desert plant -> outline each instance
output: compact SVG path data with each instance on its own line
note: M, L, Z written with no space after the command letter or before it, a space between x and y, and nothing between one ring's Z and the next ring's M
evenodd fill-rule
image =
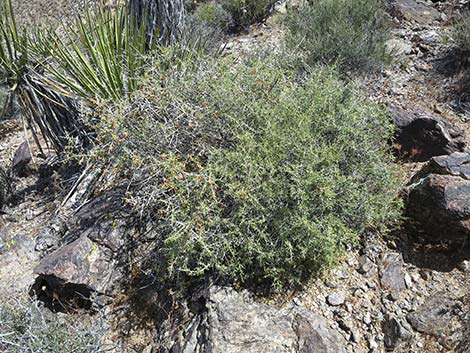
M147 36L148 43L152 45L156 42L159 44L170 45L176 42L180 39L184 25L184 19L185 11L184 0L128 0L128 7L129 10L139 25L144 25Z
M263 21L272 9L273 6L276 1L272 0L221 0L222 7L231 14L235 25L239 27L245 27L255 22Z
M0 310L0 351L12 353L55 353L59 352L68 353L87 353L102 352L101 348L100 341L104 332L104 325L98 320L93 320L93 325L85 320L73 319L73 323L70 322L70 318L62 314L54 314L40 307L39 303L35 302L17 301L12 301L2 303Z
M238 280L265 281L278 288L300 285L332 264L348 246L353 246L364 229L383 229L398 218L399 203L395 199L398 183L388 164L391 160L386 142L393 130L387 115L378 107L362 98L353 88L337 79L335 70L311 68L300 76L296 70L279 65L281 58L268 58L238 65L232 61L210 62L169 81L162 87L151 81L128 102L124 102L103 114L100 139L103 150L99 157L118 165L116 169L137 183L128 200L151 225L161 266L170 278L197 278L213 272Z
M19 33L10 0L1 0L0 5L0 80L6 82L12 96L16 98L26 115L27 120L38 147L42 150L37 133L38 128L47 141L51 142L57 150L62 150L71 138L82 143L86 138L78 109L74 100L61 94L53 89L37 75L40 62L45 59L32 54L30 38L26 32Z
M391 55L385 44L389 36L389 32L383 0L359 0L355 1L343 0L312 0L303 4L300 8L290 11L286 19L289 30L286 41L290 48L299 49L304 53L309 63L335 63L342 68L351 70L364 71L379 67L391 61Z
M212 1L203 3L196 7L194 11L194 17L211 27L217 28L223 30L227 30L233 26L233 20L231 14L223 6L223 5L214 1Z
M470 57L470 16L461 20L456 23L451 31L451 35L450 36L453 42L456 46L466 57Z
M100 7L94 10L88 8L81 17L77 18L74 26L68 28L68 42L56 34L48 31L38 32L34 38L34 47L37 52L44 53L50 56L50 60L47 64L43 64L43 68L52 78L77 96L88 101L103 100L116 100L136 89L139 77L142 76L147 58L145 54L154 48L149 48L146 42L145 25L136 24L125 8L121 6L112 11Z

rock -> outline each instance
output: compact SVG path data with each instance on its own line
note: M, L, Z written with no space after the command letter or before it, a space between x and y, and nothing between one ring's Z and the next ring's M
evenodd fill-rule
M400 321L393 317L388 316L382 323L382 329L384 336L384 343L385 347L389 349L393 349L397 347L400 343L409 339L412 337L411 333L404 328Z
M394 0L392 2L390 11L392 15L400 20L412 21L416 22L420 24L428 24L441 19L440 12L435 9L434 8L418 2L415 0Z
M329 305L336 306L342 305L345 301L345 297L346 297L345 293L341 291L339 291L328 295L327 300L327 302Z
M413 329L421 333L437 337L449 337L453 336L457 339L461 338L462 328L461 316L463 312L463 305L461 301L451 297L446 294L441 292L436 294L428 299L418 310L407 315L407 319Z
M92 297L100 296L98 301L103 302L106 297L114 295L121 276L122 263L119 267L120 254L125 248L125 239L124 234L131 232L125 225L129 220L123 216L117 216L122 210L122 195L119 190L109 190L84 205L65 222L51 223L50 227L42 228L54 230L51 234L39 234L43 242L50 240L58 250L46 254L34 271L38 276L32 288L31 294L36 296L57 310L62 310L70 306L90 309L92 304ZM61 244L57 244L56 234L61 234ZM39 245L49 248L48 244L36 243L36 250Z
M412 46L408 43L402 39L395 38L388 40L385 44L387 48L387 49L397 56L402 56L411 54L412 50Z
M176 342L172 341L160 352L209 352L240 353L248 352L253 353L289 353L293 352L316 353L346 353L347 340L339 333L331 329L329 323L323 318L301 307L295 306L280 308L262 302L258 302L246 291L236 291L229 287L210 287L201 311L185 324L182 330L185 334L183 341Z
M449 155L439 156L431 158L412 179L410 183L416 183L420 181L420 179L425 178L427 175L432 174L449 175L458 176L464 179L470 180L470 154L466 153L459 152L455 152Z
M362 255L359 259L359 265L357 269L359 273L364 274L370 273L374 268L374 263L370 260L368 256L364 255Z
M465 132L458 127L426 111L416 109L412 111L408 111L394 106L388 108L396 126L394 148L398 156L407 160L415 162L421 162L426 161L431 157L450 154L454 152L463 152L466 144L466 139Z
M412 278L409 273L406 272L404 275L404 279L406 287L409 289L413 288L413 282Z
M406 288L404 279L403 266L403 262L402 255L397 253L388 253L383 256L381 263L380 280L381 284L384 289L389 290L393 293L397 293L401 291Z
M15 152L11 168L14 175L21 176L25 176L26 166L32 161L32 154L28 142L24 141L18 148Z
M409 218L408 225L411 230L418 235L432 242L442 242L458 244L463 244L469 239L470 233L470 181L459 176L447 175L431 174L421 179L410 187L407 198L405 214Z
M48 303L56 310L63 310L69 307L91 309L91 295L96 293L109 294L109 280L111 277L113 263L112 254L108 253L102 248L85 236L83 236L73 242L64 246L59 250L44 257L34 271L38 276L32 288L32 294L36 295L39 299Z

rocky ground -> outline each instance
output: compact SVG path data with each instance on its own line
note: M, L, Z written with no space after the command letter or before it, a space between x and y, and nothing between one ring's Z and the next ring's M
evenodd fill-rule
M72 218L67 211L69 203L61 203L76 177L55 166L53 159L41 159L33 145L33 160L15 176L16 197L0 218L0 298L26 296L33 287L51 307L78 300L74 294L80 293L78 306L91 310L90 298L97 296L100 304L111 304L105 311L114 328L105 338L106 344L116 352L332 352L470 352L470 157L469 153L470 113L469 73L465 71L444 39L453 17L470 9L468 1L389 0L394 21L393 39L389 44L397 50L397 62L379 75L363 78L356 83L372 98L387 105L397 126L397 137L394 149L400 158L399 167L409 173L403 189L407 220L405 226L388 239L379 239L372 234L365 235L360 249L352 249L338 267L300 292L268 299L256 297L248 291L229 287L214 286L197 291L185 302L173 303L171 293L155 293L151 284L140 288L134 293L123 295L118 281L125 271L117 260L127 231L125 221L117 213L112 221L100 216L118 208L120 194L103 194L91 202L79 205L79 210ZM277 19L285 9L280 5L277 13L264 24L254 26L249 32L230 39L225 49L226 54L247 51L261 46L278 47L284 30ZM3 166L17 165L19 157L29 160L28 155L13 156L25 138L22 124L11 120L0 122L0 161ZM66 245L49 242L48 237L56 233L65 234ZM81 200L72 200L75 207ZM18 3L19 9L27 3Z

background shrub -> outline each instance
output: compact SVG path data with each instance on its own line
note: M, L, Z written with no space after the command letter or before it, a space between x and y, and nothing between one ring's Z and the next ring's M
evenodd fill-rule
M276 0L210 0L201 2L196 5L187 6L197 19L210 26L226 31L235 31L248 26L251 24L264 20L269 14Z
M102 352L100 345L100 341L104 332L103 325L99 320L93 320L93 325L83 320L75 318L73 325L70 325L69 316L62 314L54 314L47 310L42 309L36 302L4 302L0 307L0 352L23 353L27 352L34 353L87 353Z
M361 232L370 227L385 230L387 224L396 219L399 207L395 199L398 184L388 165L390 159L386 142L393 132L388 118L379 107L364 100L348 85L337 79L335 70L314 68L304 75L275 63L280 58L268 58L238 65L231 61L213 62L168 81L164 88L151 81L131 100L131 104L125 102L107 112L101 131L102 158L114 157L120 171L126 170L132 180L142 180L128 201L152 221L153 238L159 240L156 250L165 261L163 267L174 280L182 274L198 278L213 271L233 279L265 282L276 287L299 285L334 262L348 246L355 244Z
M292 10L287 17L287 23L289 30L287 37L287 43L290 48L299 49L305 54L308 63L337 63L341 68L362 71L378 67L391 61L391 56L384 44L389 37L389 33L384 5L382 0L310 0L299 8Z
M470 16L457 23L454 27L451 32L451 37L456 46L457 46L466 57L470 57Z
M241 27L245 27L255 22L259 22L266 18L270 11L273 5L277 1L271 0L221 0L221 3L224 9L226 9L231 15L233 19L236 26Z
M231 14L221 4L214 1L203 3L196 7L194 12L194 16L207 25L216 28L223 30L227 30L233 27L233 20Z

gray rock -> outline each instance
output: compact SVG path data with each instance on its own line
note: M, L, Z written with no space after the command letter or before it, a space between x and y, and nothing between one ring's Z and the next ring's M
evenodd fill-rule
M185 352L262 353L346 353L347 341L339 333L332 329L325 319L299 306L292 306L280 308L257 301L246 291L239 292L229 287L211 287L208 292L203 309L186 324L182 331L186 333L182 341L170 343L161 351L168 352L180 351Z
M408 43L402 39L395 38L387 41L385 44L388 50L395 54L397 56L402 56L411 54L412 50L412 46Z
M427 161L431 157L450 154L454 152L463 152L466 145L466 136L464 131L458 127L426 111L416 109L414 110L405 110L395 106L391 106L389 110L396 126L394 146L397 155L406 160L417 162Z
M346 294L342 291L338 291L336 292L331 294L327 296L327 303L330 305L334 306L338 306L344 304L346 296Z
M391 3L391 15L401 20L412 21L416 22L420 24L428 24L441 19L441 15L439 11L438 11L432 7L416 1L417 0L392 0Z
M399 292L406 288L404 279L403 266L403 260L401 254L395 253L386 253L383 257L381 262L380 281L383 288L392 292L395 293Z
M364 255L362 255L359 259L359 264L357 269L359 273L364 274L370 273L374 268L374 263L370 260L368 256Z
M387 316L382 325L382 329L384 336L384 343L385 347L389 349L393 349L397 347L401 342L411 339L412 335L409 331L407 331L399 320L394 317Z
M462 302L443 293L438 293L431 297L421 306L414 312L407 315L407 319L413 329L419 332L437 337L444 336L451 336L454 334L462 331L462 324L460 320L460 315L462 315L463 306Z

